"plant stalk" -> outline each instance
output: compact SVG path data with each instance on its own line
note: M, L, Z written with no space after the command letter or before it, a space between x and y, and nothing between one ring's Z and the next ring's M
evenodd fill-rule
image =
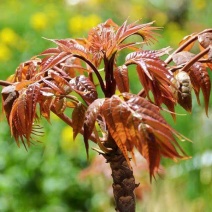
M124 156L120 150L119 149L114 153L115 152L108 154L103 154L107 161L110 165L112 171L113 185L112 184L116 208L115 208L117 212L135 212L135 208L136 204L135 200L134 189L139 185L135 184L135 180L132 169L129 167L127 162Z
M13 84L13 83L1 80L0 81L0 86L8 86Z

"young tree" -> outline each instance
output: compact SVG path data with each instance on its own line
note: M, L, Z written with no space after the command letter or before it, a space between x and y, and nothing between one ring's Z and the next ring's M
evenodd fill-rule
M48 39L57 45L56 47L47 49L40 54L19 65L14 74L5 81L0 80L0 84L5 87L2 90L3 108L12 134L18 145L22 142L26 149L32 141L37 141L36 136L40 134L39 120L42 116L49 121L51 111L63 121L72 127L74 139L80 132L83 136L87 155L89 147L89 140L97 144L99 148L93 148L103 156L110 165L112 172L114 197L117 211L123 212L135 211L135 204L134 189L138 186L135 182L131 165L131 159L135 162L134 148L148 161L150 180L155 176L159 168L161 157L167 157L175 160L188 157L176 140L188 140L168 124L160 113L163 103L175 120L175 104L180 104L186 111L191 112L192 108L191 90L194 90L198 103L200 104L199 94L201 89L204 97L206 115L208 115L208 109L211 86L208 69L212 69L212 28L185 37L180 43L179 48L172 52L169 47L158 50L143 50L143 46L157 40L154 36L159 28L152 26L153 22L144 24L134 23L128 24L126 20L120 27L110 19L90 30L86 39ZM143 89L137 93L130 92L130 83L128 74L131 70L131 66L136 69L139 80ZM195 42L199 44L200 52L196 54L190 52ZM135 42L129 39L133 34L141 37L142 42ZM124 50L128 53L123 62L119 58L119 53ZM163 61L160 56L169 55ZM71 117L66 111L72 110Z

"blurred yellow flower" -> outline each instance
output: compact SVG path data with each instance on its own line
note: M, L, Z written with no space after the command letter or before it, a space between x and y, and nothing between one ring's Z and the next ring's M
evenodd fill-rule
M94 14L91 15L84 18L85 20L84 21L85 29L88 30L93 27L97 25L102 22L100 17Z
M12 54L11 53L10 49L3 43L0 43L0 61L6 61L10 59Z
M64 142L65 143L71 143L69 142L73 141L73 129L69 126L67 126L63 128L61 135L62 139Z
M72 32L77 34L78 33L82 31L83 29L83 17L81 15L77 15L75 16L71 18L70 17L69 24L69 30Z
M133 20L137 20L139 18L145 18L147 16L147 12L145 6L144 6L141 4L137 5L139 4L132 4L132 10L130 14L130 18Z
M67 127L64 127L61 133L61 139L62 137L61 146L64 151L69 151L74 148L75 149L76 149L78 145L77 143L79 142L76 142L77 139L77 137L75 141L74 142L73 139L73 129L69 126L65 126Z
M3 44L9 49L9 47L14 47L20 51L24 51L25 48L27 44L27 42L23 39L11 28L5 27L7 28L3 28L0 32L0 40L2 43Z
M101 18L98 16L94 14L87 16L76 15L69 19L69 31L72 33L76 34L80 34L87 31L91 28L95 26L101 22Z
M195 7L196 8L200 10L205 8L206 6L206 1L204 0L193 0L193 4Z
M6 44L9 45L7 44L12 45L14 45L18 42L16 41L20 38L18 36L13 29L9 28L3 28L0 32L0 38L1 42Z
M38 30L38 31L42 30L46 28L48 23L48 19L45 13L39 12L37 13L36 13L31 16L30 23L33 29Z
M167 13L160 12L158 12L154 14L152 18L154 20L155 20L157 25L160 26L164 26L168 20L168 18L166 14Z

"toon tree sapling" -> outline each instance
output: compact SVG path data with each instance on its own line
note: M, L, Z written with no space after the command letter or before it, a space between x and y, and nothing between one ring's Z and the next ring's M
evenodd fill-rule
M143 46L156 42L155 36L159 28L153 26L153 22L142 24L136 22L129 24L125 21L120 27L110 19L89 30L88 38L78 39L48 39L57 46L45 50L40 54L19 65L14 74L5 81L1 80L0 83L3 87L2 91L3 107L12 135L19 146L21 142L27 149L32 141L36 141L40 133L39 119L43 117L49 121L52 113L56 114L59 118L73 128L74 139L79 133L83 135L85 147L88 155L90 141L96 143L98 148L93 148L103 156L110 165L112 172L114 197L117 211L135 212L135 201L134 190L138 185L135 181L131 164L131 159L135 162L134 148L147 160L151 180L158 171L161 158L165 157L175 159L187 158L186 154L176 141L187 139L170 126L160 113L164 104L175 120L175 107L178 103L188 112L192 112L192 104L191 91L193 90L200 105L199 93L203 93L206 115L208 115L208 111L211 83L208 72L212 67L212 29L207 29L201 32L186 36L180 43L179 47L174 51L169 47L157 50L144 50ZM138 93L131 93L131 83L129 79L129 73L133 67L136 71L137 76L142 88ZM199 44L200 51L196 54L192 53L193 46L195 42ZM124 61L120 59L119 55L124 49L127 54ZM128 38L137 34L141 39L135 42ZM71 115L66 111L72 111Z

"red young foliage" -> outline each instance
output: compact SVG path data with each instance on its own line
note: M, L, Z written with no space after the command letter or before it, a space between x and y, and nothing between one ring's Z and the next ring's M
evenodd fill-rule
M9 77L7 82L0 82L4 87L2 91L3 106L12 134L19 146L19 141L30 146L30 141L35 140L34 134L39 135L38 119L43 117L50 121L50 112L54 113L73 128L75 138L79 132L83 135L87 152L89 147L87 143L89 139L98 144L103 155L111 152L111 146L107 143L114 142L123 154L130 167L129 153L134 160L134 148L147 160L151 178L158 170L161 157L166 157L176 160L187 156L177 143L177 139L185 139L165 121L160 112L164 103L175 118L174 107L178 102L186 111L192 112L192 105L191 90L193 89L200 104L199 95L201 89L204 97L206 115L208 110L211 86L211 81L207 71L212 68L212 29L207 30L187 36L181 41L178 49L170 54L171 48L166 48L159 50L143 50L140 45L149 44L156 40L154 36L159 28L151 26L154 23L140 24L136 22L129 24L125 21L120 27L110 19L90 30L86 39L49 39L57 46L43 51L40 55L20 65L13 76ZM131 82L129 81L128 70L131 65L135 67L140 82L143 88L139 93L131 93ZM117 56L124 48L133 51L127 55L123 64L117 65ZM143 42L128 42L127 38L133 35L139 35ZM199 43L201 53L195 54L191 52L194 42ZM72 116L68 117L65 112L68 107L72 110ZM159 57L169 54L168 58L163 60ZM115 96L116 91L121 94ZM105 97L99 99L100 95Z

